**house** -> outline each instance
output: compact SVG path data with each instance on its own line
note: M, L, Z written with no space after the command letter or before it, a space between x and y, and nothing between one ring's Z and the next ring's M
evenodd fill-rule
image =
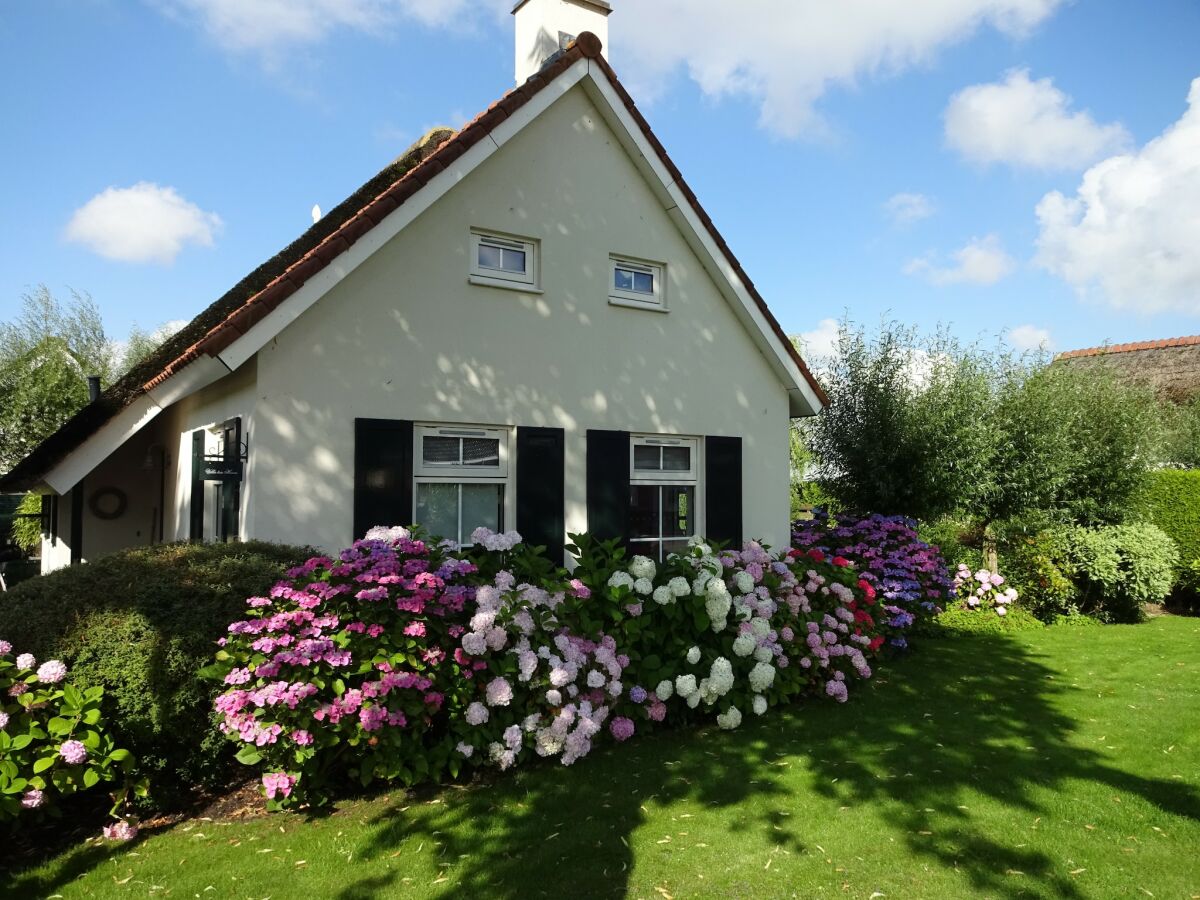
M1069 351L1058 354L1054 363L1076 367L1104 366L1125 377L1144 382L1163 398L1180 402L1200 394L1200 335L1150 341L1110 345Z
M149 360L101 394L0 481L0 491L44 494L44 571L134 545L182 539L261 539L339 548L377 524L420 522L436 534L463 541L476 526L513 529L558 555L570 531L624 537L635 551L661 558L695 533L734 543L753 536L783 547L789 540L789 419L818 413L825 399L820 387L625 90L603 54L609 4L596 0L522 0L515 9L517 86L459 131L435 130L203 312Z

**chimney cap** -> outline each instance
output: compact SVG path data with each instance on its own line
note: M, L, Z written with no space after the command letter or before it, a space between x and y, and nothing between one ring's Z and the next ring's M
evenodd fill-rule
M606 15L612 12L612 7L610 3L605 0L566 0L566 2L573 2L580 5L589 6ZM512 14L516 14L529 0L518 0L512 10Z

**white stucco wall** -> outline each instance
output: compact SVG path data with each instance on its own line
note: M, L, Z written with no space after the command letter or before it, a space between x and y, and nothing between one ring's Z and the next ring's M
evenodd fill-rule
M566 429L567 531L586 529L585 435L588 428L691 435L734 435L743 437L744 533L782 546L788 541L788 403L784 388L583 92L577 86L259 352L249 478L254 497L244 500L245 521L253 537L338 548L352 539L353 421L356 416L497 425L546 425ZM470 233L472 226L540 240L541 295L468 284ZM669 314L608 305L610 252L667 263ZM178 522L186 534L186 509Z

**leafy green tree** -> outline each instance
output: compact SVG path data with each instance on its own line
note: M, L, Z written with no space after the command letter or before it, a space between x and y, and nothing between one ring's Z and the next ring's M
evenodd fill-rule
M88 294L71 291L71 299L65 303L56 298L44 284L23 295L21 311L13 321L0 324L0 472L7 472L88 402L87 376L99 376L104 387L155 350L171 332L163 329L148 334L135 327L128 341L120 345L106 336L98 307ZM37 543L30 520L25 520L17 536L26 547ZM38 499L28 497L25 505L32 511Z
M913 329L885 321L876 334L843 322L836 351L822 377L831 401L827 410L803 427L822 486L842 503L856 509L909 515L928 520L952 514L974 521L989 545L995 524L1014 522L1036 529L1050 521L1073 521L1091 525L1123 521L1147 469L1158 461L1162 446L1159 410L1149 389L1123 381L1108 371L1051 365L1042 355L1017 356L1006 350L959 344L943 332L924 342Z

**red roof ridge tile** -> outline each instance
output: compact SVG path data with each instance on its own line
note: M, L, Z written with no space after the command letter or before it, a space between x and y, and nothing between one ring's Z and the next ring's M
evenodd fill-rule
M1171 338L1109 345L1065 351L1056 355L1055 359L1062 360L1111 354L1144 351L1144 350L1174 348L1200 345L1200 335L1190 335Z

